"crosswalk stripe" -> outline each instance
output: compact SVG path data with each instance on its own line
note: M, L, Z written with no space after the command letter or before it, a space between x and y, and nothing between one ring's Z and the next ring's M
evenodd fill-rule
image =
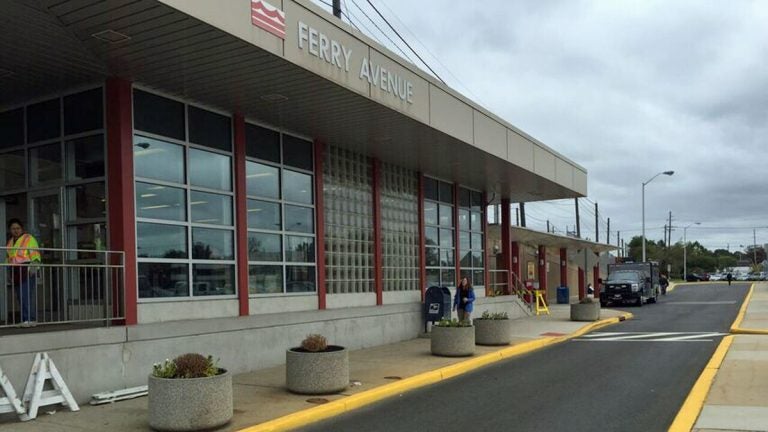
M728 333L712 332L616 332L594 332L573 340L579 341L602 342L608 342L612 341L619 342L709 342L713 340L708 338L725 335Z
M729 305L738 303L735 301L682 301L676 302L665 302L669 305L673 304L678 305Z

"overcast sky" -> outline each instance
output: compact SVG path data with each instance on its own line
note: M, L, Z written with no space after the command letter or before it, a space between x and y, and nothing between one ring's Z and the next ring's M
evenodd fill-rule
M687 230L688 241L697 240L710 249L730 247L731 252L753 242L752 227L757 227L757 244L768 243L768 1L522 1L372 0L374 4L447 84L588 170L588 198L582 200L582 235L594 239L594 202L598 202L601 216L600 240L605 241L605 220L610 217L613 244L617 228L626 241L641 233L641 185L660 171L675 170L674 176L660 176L646 186L646 238L661 241L670 210L673 218L672 242L683 240L683 226L701 221ZM547 218L560 233L575 226L573 200L526 205L528 227L545 230ZM342 0L343 9L360 29L391 48L391 44L361 12L361 8L383 29L387 28L365 0ZM417 63L415 56L401 43L402 49Z

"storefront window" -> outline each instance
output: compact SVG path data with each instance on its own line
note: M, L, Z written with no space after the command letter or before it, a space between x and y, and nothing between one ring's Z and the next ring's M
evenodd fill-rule
M455 244L453 192L453 184L425 177L424 182L425 197L424 204L425 212L424 216L426 252L426 261L427 285L455 286L456 282L455 275Z

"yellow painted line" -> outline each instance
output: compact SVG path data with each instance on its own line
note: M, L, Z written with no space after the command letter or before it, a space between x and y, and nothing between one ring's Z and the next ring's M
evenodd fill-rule
M668 432L688 432L692 430L705 402L712 384L729 348L733 341L734 336L729 335L724 337L712 357L692 388L689 394L669 429Z
M592 323L571 334L558 337L547 337L521 343L432 371L427 372L392 383L377 387L348 397L335 400L319 406L304 410L240 430L237 432L270 432L294 429L354 410L390 397L461 375L484 366L512 357L537 350L550 345L580 336L592 330L634 317L631 313L625 313L622 317L614 317Z

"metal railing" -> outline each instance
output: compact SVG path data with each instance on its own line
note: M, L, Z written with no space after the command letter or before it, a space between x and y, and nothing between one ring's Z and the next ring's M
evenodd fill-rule
M74 323L101 322L105 325L124 318L125 303L124 268L124 252L117 251L38 248L42 258L42 263L14 264L6 262L8 248L0 246L0 288L0 327L10 327Z
M490 290L495 293L502 293L497 295L517 295L521 301L528 307L529 311L532 311L533 307L533 295L532 291L528 290L519 278L515 273L507 270L502 269L500 270L489 270L489 276L491 280L489 284Z

